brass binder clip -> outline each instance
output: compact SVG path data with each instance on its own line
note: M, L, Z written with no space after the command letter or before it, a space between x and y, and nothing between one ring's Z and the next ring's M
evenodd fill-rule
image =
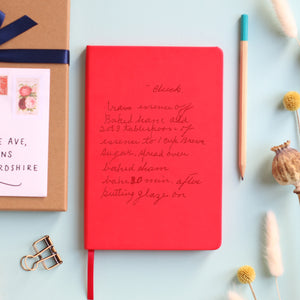
M21 267L26 271L33 271L37 269L39 263L42 263L43 267L48 270L49 270L63 263L59 255L54 247L52 242L49 236L47 235L33 243L33 247L36 253L35 255L31 255L23 256L21 259ZM28 266L27 261L29 259L35 259L38 258L38 260L37 260L33 263L31 268ZM49 266L46 265L45 261L49 259L53 260L53 264ZM45 246L40 251L38 248L38 244L41 243ZM48 251L49 255L49 256L44 257L42 254L47 251Z

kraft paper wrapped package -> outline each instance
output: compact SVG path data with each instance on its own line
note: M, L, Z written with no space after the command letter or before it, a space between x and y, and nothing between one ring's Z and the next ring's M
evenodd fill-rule
M68 167L68 85L69 67L68 63L37 63L3 62L0 52L0 68L27 68L50 69L50 95L49 126L48 171L47 192L45 197L17 196L0 196L0 210L62 211L67 211L67 189ZM37 23L37 25L1 45L0 50L9 49L52 49L69 50L69 18L70 4L69 0L1 0L0 9L6 16L1 28L26 15Z

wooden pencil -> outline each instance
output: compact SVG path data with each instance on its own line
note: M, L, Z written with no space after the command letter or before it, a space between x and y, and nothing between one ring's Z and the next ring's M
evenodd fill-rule
M241 28L240 51L239 74L239 165L240 175L243 181L244 180L246 165L246 157L247 135L247 82L248 48L248 15L241 15Z

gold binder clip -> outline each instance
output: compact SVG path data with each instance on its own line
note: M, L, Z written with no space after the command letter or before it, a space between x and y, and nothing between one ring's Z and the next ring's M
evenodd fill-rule
M63 262L60 257L53 245L52 241L48 235L47 235L33 243L33 247L36 253L35 255L31 255L23 256L21 259L21 267L26 271L33 271L37 269L39 263L42 263L43 267L48 270L49 270L63 263ZM38 258L38 260L33 263L31 268L28 266L27 261L29 259L35 259ZM52 259L53 263L52 265L48 266L46 265L45 261L49 259ZM40 243L43 243L45 247L40 250L39 250L37 245ZM51 254L50 255L45 257L44 258L42 254L47 251Z

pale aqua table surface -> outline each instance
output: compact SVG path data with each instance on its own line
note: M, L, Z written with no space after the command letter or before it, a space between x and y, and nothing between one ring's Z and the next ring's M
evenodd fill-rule
M268 273L264 263L262 249L262 223L265 212L271 209L276 213L281 232L281 243L285 273L279 280L283 300L300 299L300 233L300 209L297 197L292 193L293 187L279 186L271 176L272 153L269 148L291 138L293 147L300 147L294 114L282 109L281 98L289 90L300 90L300 48L295 41L281 36L269 0L148 0L71 0L71 31L69 177L69 207L67 213L19 212L0 212L0 300L13 300L86 299L86 278L87 254L83 247L83 221L84 205L83 201L84 147L84 52L86 44L101 45L169 45L220 46L224 52L224 88L223 243L219 250L210 252L97 252L95 256L95 300L223 300L229 288L234 287L247 299L251 299L249 287L238 284L234 278L237 268L244 264L251 264L256 270L257 276L254 285L258 300L277 299L274 280ZM238 45L239 39L238 19L243 12L249 15L248 161L244 182L240 182L237 169L237 139ZM63 265L51 271L40 270L33 272L24 272L19 265L19 258L31 252L31 243L45 234L50 234L64 261ZM300 26L300 1L290 0L297 20Z

